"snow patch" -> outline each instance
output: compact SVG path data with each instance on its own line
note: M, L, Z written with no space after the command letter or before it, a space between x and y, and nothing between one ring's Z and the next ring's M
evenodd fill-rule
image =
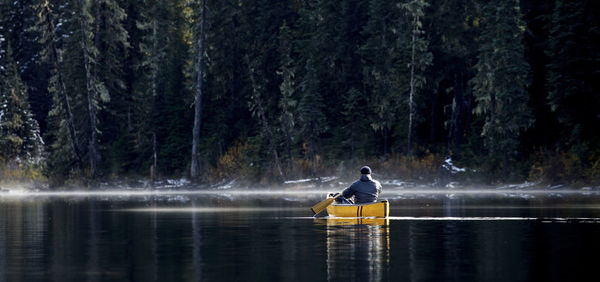
M340 177L334 176L326 176L328 177L323 177L320 179L322 183L323 182L329 182L337 179Z
M184 178L180 178L182 179L168 179L166 180L167 184L166 186L171 187L181 187L187 185L191 183L188 179Z
M231 189L237 181L235 180L231 180L231 181L223 185L220 185L215 188L221 190L227 189Z
M301 179L297 180L289 180L284 182L284 184L293 184L304 183L312 181L312 179Z
M302 179L294 180L290 180L284 181L284 184L295 184L311 182L329 182L335 180L339 178L338 176L325 176L327 177L314 178Z
M496 189L519 189L530 188L535 186L535 183L533 182L523 182L525 183L515 184L511 184L497 187Z
M382 182L383 185L390 186L404 187L408 186L408 183L404 181L398 179L395 179L391 180L387 180Z
M464 168L460 168L455 166L452 162L452 158L447 158L442 165L443 168L449 171L453 174L455 174L459 172L464 172L467 170Z

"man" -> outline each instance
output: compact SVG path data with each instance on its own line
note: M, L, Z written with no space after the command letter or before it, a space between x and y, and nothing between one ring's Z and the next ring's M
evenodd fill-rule
M376 202L380 193L382 188L381 184L377 181L372 179L371 174L371 170L368 166L364 166L360 169L361 175L359 180L355 182L349 187L343 191L341 196L336 199L339 203L353 203L348 200L354 196L354 203L359 204Z

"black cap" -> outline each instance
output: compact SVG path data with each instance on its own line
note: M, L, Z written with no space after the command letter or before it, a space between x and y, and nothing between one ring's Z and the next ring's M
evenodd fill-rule
M363 166L360 170L361 174L371 174L371 170L370 167L366 166Z

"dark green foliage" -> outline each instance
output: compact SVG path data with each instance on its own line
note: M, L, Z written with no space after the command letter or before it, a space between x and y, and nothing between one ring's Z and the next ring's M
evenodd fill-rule
M405 137L406 129L408 115L406 97L409 87L409 74L407 66L410 60L408 49L408 41L409 35L403 11L394 2L386 1L369 1L368 12L368 20L362 32L367 38L361 49L364 77L366 88L365 94L368 98L366 101L371 109L371 114L369 119L371 127L380 134L382 149L379 153L388 154L390 150L390 138L393 134L393 130L399 125L400 135Z
M426 81L424 74L425 70L432 63L432 54L428 51L429 40L424 36L425 32L422 27L422 21L425 15L425 8L429 5L425 1L419 0L412 0L400 6L406 10L409 20L409 28L411 31L411 36L409 48L411 53L409 66L410 72L409 109L409 121L407 131L408 138L407 145L407 153L409 156L413 154L414 132L414 126L417 120L416 109L416 105L415 101L420 97L420 90L424 85Z
M428 118L430 143L447 149L449 154L460 155L462 151L463 145L473 132L469 132L471 120L473 102L467 83L474 75L475 71L473 67L477 61L478 50L479 46L478 38L481 31L480 22L482 18L480 6L483 1L469 0L436 0L431 2L424 21L424 25L431 34L429 48L433 54L433 66L428 69L427 76L428 84L424 93L430 93L430 101L416 103L421 106L430 103Z
M478 57L479 61L475 66L477 73L473 80L474 95L477 105L474 109L475 115L484 115L486 119L482 129L481 136L487 139L486 146L491 157L499 156L504 159L504 170L508 160L518 147L520 133L528 128L534 122L528 103L529 95L527 91L529 70L529 66L525 60L522 38L525 27L522 21L518 1L512 0L506 0L498 3L490 4L484 6L480 52Z
M287 157L288 168L288 175L293 177L295 173L293 161L292 148L294 141L298 134L296 127L297 119L297 88L294 80L296 71L294 65L294 61L292 57L292 36L291 31L284 20L280 28L279 37L280 67L277 73L282 79L279 89L281 94L278 106L280 112L277 119L280 125L280 129L285 150L285 157Z
M40 136L39 127L37 122L31 113L27 96L27 90L25 85L22 81L16 63L12 58L13 54L10 44L0 32L0 161L8 163L38 163L42 157L43 147L43 142Z
M42 46L37 39L41 34L33 27L37 21L37 14L36 7L41 0L1 0L0 5L0 26L4 28L1 32L8 41L10 41L13 51L13 60L16 62L19 73L23 82L27 86L28 98L33 115L40 125L41 132L44 132L46 128L45 120L48 113L50 100L47 94L46 90L48 82L48 66L40 61L39 53Z
M598 83L600 76L600 72L598 68L600 57L597 46L600 39L600 23L597 13L598 3L594 1L562 1L556 0L554 4L554 8L548 24L549 38L547 48L548 63L547 88L549 93L548 98L552 111L556 113L559 121L565 128L563 136L563 141L573 145L581 143L592 142L597 146L599 140L600 124L600 103Z
M204 53L199 54L201 1L119 0L0 0L0 32L5 55L10 42L12 55L2 60L3 157L19 155L13 136L26 140L29 132L36 132L35 125L24 122L35 116L45 140L47 174L57 179L92 175L96 164L96 175L113 176L136 174L147 176L152 164L160 177L186 176L191 159L194 107L199 56L203 58L201 114L198 154L200 178L215 182L234 177L264 180L282 175L293 178L341 172L341 168L353 170L363 162L372 162L393 173L410 165L437 169L437 158L451 155L460 167L475 164L494 179L509 177L549 177L549 171L561 171L557 182L571 177L591 181L600 174L600 111L597 43L600 36L596 1L486 0L402 0L394 1L365 0L207 1ZM562 161L560 166L549 165L543 158Z

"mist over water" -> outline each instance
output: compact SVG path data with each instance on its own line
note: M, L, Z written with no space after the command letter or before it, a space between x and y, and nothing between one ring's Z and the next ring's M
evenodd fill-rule
M313 217L310 207L325 198L326 193L340 191L343 185L320 187L294 184L293 186L264 189L240 188L196 190L186 185L153 189L107 187L97 191L55 191L12 189L0 193L0 281L265 281L276 280L299 281L377 280L412 281L529 281L536 280L579 281L593 274L593 260L584 259L599 252L600 218L600 192L595 190L539 189L513 187L469 188L396 187L385 184L381 198L390 201L390 217L386 219L348 218Z

